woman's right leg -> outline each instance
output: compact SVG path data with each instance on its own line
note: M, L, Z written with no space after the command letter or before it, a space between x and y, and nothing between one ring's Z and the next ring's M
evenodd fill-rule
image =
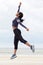
M19 41L16 37L15 35L14 40L14 54L16 54L18 47L18 41Z
M14 40L14 53L11 57L11 59L12 59L16 58L16 54L18 47L18 41L19 41L16 37L15 35Z

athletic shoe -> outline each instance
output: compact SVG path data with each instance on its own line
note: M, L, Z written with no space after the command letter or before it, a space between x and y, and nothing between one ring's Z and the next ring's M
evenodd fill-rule
M13 54L11 57L11 59L13 59L17 57L16 54Z
M30 45L32 46L30 47L32 51L32 52L36 52L35 51L34 45Z

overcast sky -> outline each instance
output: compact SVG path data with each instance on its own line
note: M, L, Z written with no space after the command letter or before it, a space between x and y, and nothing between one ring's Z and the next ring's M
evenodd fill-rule
M22 23L26 26L31 30L28 32L20 26L18 27L21 29L22 34L26 40L32 43L36 43L37 44L37 43L39 44L40 43L42 44L43 43L43 0L0 0L0 42L2 42L0 43L1 44L1 43L4 43L4 46L6 44L6 41L7 43L12 43L13 41L12 21L15 18L15 14L16 14L18 7L20 1L22 2L21 10L20 11L22 11L24 13L24 17L23 17L25 21ZM22 28L22 29L21 28ZM8 45L9 45L9 44ZM12 45L12 44L11 45Z

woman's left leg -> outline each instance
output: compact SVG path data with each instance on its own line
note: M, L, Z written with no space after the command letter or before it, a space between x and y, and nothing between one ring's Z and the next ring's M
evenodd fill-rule
M19 39L19 40L27 46L31 48L30 49L34 52L35 50L34 46L29 43L25 40L24 40L22 36L20 34Z
M29 43L25 40L24 40L22 36L20 35L19 39L20 38L19 40L26 45L30 47L32 45Z

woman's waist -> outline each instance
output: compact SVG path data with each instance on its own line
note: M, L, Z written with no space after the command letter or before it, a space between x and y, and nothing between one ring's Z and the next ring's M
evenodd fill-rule
M12 26L13 30L14 30L18 28L16 26Z
M18 27L13 27L13 32L16 34L20 33L21 34L20 28L19 30Z

